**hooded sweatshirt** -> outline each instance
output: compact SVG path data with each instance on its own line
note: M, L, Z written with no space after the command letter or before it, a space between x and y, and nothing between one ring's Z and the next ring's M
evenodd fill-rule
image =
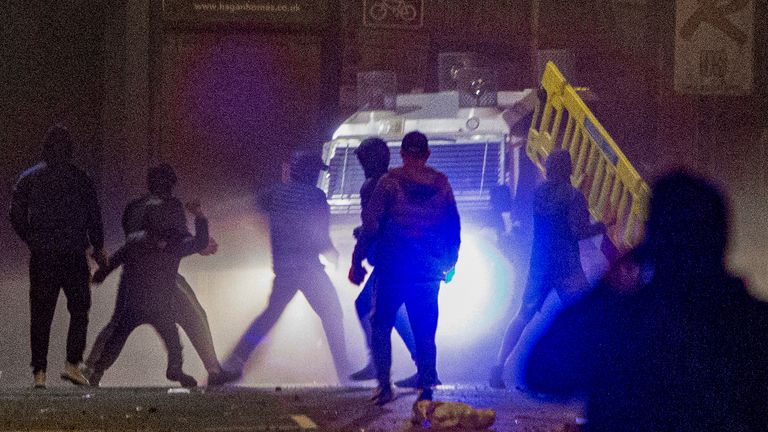
M440 280L456 263L460 241L460 219L451 187L446 176L430 167L425 166L418 169L407 170L403 168L392 169L379 180L370 199L362 214L363 224L361 235L353 255L353 262L360 263L365 256L369 244L375 238L377 242L375 259L378 271L383 277L427 281Z

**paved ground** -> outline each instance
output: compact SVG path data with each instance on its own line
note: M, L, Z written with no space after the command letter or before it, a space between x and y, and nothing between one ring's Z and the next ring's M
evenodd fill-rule
M189 392L176 388L123 388L83 389L71 387L59 387L46 390L16 389L0 389L0 430L29 430L40 431L63 430L92 431L99 430L244 432L251 431L301 431L305 430L371 432L378 431L410 431L421 430L410 426L411 405L415 399L415 392L399 391L399 399L381 409L367 401L372 389L360 387L264 387L255 388L237 387L217 389L195 389ZM564 431L567 425L575 424L581 412L581 404L577 401L557 403L538 400L517 392L498 391L474 386L442 386L435 394L436 400L465 402L477 407L489 407L497 410L497 422L492 429L496 431Z

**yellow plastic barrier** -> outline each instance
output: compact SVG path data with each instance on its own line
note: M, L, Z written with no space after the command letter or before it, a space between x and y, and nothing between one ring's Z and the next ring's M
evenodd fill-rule
M647 212L650 189L626 157L553 62L547 62L539 91L539 102L535 109L531 126L529 130L526 153L541 171L545 172L544 162L549 154L556 149L568 149L573 161L574 172L572 179L573 185L583 192L587 198L592 216L608 225L608 235L619 250L626 250L637 244L642 238Z

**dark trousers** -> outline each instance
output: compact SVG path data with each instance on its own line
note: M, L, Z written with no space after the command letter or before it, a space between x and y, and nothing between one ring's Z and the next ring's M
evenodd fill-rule
M372 323L374 300L374 292L376 280L376 272L375 268L373 272L369 277L360 293L355 301L355 306L358 317L364 332L365 338L368 347L372 354ZM409 319L405 307L400 307L397 312L394 324L394 328L400 336L414 361L416 358L416 346L414 336L410 326Z
M67 341L67 362L79 363L82 359L86 343L88 317L91 301L89 282L90 274L85 253L61 253L33 251L30 260L30 335L32 356L31 365L34 371L46 370L51 326L60 290L63 290L67 300L67 308L70 315L70 320Z
M176 318L176 323L180 325L189 338L207 370L212 371L217 370L219 366L206 314L196 297L191 287L181 275L177 275L177 285L178 291L173 302L173 307ZM121 318L121 314L126 302L124 289L119 289L114 313L108 324L101 330L94 343L85 364L92 369L104 351L106 342L115 330ZM156 328L168 352L168 369L179 366L178 359L182 357L182 352L174 352L181 347L178 332L162 332Z
M183 362L182 355L182 348L175 322L175 317L172 311L140 311L128 308L124 308L112 328L110 333L104 337L103 348L100 355L96 358L91 367L95 371L102 373L112 366L119 356L130 334L139 326L143 324L150 324L157 332L166 345L168 352L168 371L180 370Z
M288 269L277 270L267 308L252 322L237 344L227 361L226 368L231 369L242 369L243 365L256 347L275 324L290 301L300 290L316 314L320 317L333 359L339 379L345 379L348 369L346 347L344 334L342 309L335 289L324 269L319 263L308 263L304 265L295 265Z
M416 345L416 361L419 377L419 388L428 388L434 386L438 380L436 368L436 350L435 337L438 319L438 296L440 281L424 282L411 282L404 280L391 280L380 276L375 287L375 301L372 325L372 340L373 356L377 371L377 376L380 386L390 386L391 352L391 332L396 319L397 311L405 304Z

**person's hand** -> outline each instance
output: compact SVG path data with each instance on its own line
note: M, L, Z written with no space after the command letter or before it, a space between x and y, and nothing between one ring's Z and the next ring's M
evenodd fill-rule
M99 267L92 277L92 282L96 284L100 284L103 283L107 276L107 272L105 268L106 267Z
M199 199L195 199L190 201L185 204L186 209L193 215L196 217L204 217L204 215L202 211L201 203Z
M209 237L208 245L202 250L198 253L202 256L207 256L214 255L217 253L218 249L218 244L214 238L213 237Z
M367 271L361 264L353 264L350 268L348 276L349 281L355 285L360 285L364 281Z
M92 257L99 267L106 267L108 263L108 256L106 252L103 248L99 248L101 249L95 249L92 253Z

